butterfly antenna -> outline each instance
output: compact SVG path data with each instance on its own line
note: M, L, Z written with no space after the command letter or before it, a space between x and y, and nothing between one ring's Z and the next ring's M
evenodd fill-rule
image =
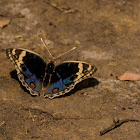
M52 59L54 60L54 59L47 46L43 39L41 37L41 40L43 43L49 54Z
M77 48L75 47L72 48L72 49L56 57L54 59L58 58L62 56L75 49Z

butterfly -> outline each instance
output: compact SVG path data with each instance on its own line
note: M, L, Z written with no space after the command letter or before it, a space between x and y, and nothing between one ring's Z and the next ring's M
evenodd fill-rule
M14 65L16 69L18 78L22 85L26 87L27 91L28 89L31 95L38 95L43 94L44 97L48 97L50 99L63 95L69 92L74 88L76 84L87 78L96 71L96 67L93 66L85 62L77 61L64 61L64 62L60 64L55 66L55 61L53 60L48 61L48 62L38 54L32 51L31 51L24 49L20 49L10 48L6 50L6 53L9 58Z

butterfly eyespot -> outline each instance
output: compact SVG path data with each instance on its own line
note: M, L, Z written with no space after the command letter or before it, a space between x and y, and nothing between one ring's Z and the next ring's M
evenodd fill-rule
M35 85L32 81L30 84L31 88L33 88L34 90L35 86Z
M59 88L55 88L51 91L54 93L58 92Z

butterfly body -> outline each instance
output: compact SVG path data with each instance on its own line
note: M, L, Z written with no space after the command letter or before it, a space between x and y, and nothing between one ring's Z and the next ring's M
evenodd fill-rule
M40 95L40 93L43 93L44 97L48 97L48 98L52 99L59 96L69 92L70 91L74 88L76 84L87 78L96 71L96 68L87 63L79 61L70 61L64 62L56 66L55 65L54 61L51 61L47 63L45 61L40 55L31 51L23 49L16 49L10 48L6 50L7 56L8 56L14 65L16 69L18 77L21 82L23 86L25 86L28 91L29 89L30 94L35 95Z

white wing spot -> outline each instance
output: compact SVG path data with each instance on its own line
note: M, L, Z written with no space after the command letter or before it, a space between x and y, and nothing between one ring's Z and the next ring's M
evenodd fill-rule
M12 55L15 55L15 50L17 49L13 49L12 51Z
M19 59L18 59L21 64L23 64L23 60L22 62L24 56L26 56L26 51L22 51L20 55L19 54Z
M15 62L19 70L20 69L21 71L21 66L20 68L21 64L25 63L23 61L23 57L26 56L26 51L22 51L20 55L19 54L19 59L17 60L15 60Z
M76 73L77 77L74 81L75 81L80 78L82 78L80 77L84 74L82 74L83 70L83 64L81 63L78 64L79 71Z
M90 71L92 67L91 66L90 64L87 70Z

